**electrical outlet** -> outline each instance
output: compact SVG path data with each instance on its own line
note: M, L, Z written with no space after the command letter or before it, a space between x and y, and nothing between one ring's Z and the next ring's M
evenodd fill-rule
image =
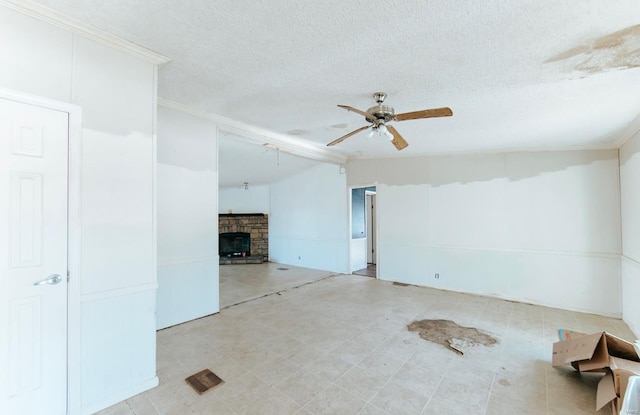
M439 279L439 273L435 273L435 274L434 278L437 279Z

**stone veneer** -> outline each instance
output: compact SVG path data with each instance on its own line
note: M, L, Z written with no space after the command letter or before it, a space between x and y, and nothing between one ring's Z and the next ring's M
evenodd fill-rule
M268 215L260 213L255 214L219 214L219 233L236 232L245 232L250 234L251 244L250 246L251 256L262 255L264 261L268 261L269 257L268 246Z

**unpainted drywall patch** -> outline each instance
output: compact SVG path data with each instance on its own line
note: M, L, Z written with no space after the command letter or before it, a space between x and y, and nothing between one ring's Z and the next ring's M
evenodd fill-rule
M487 346L492 346L498 343L497 339L485 332L472 327L467 327L461 326L450 320L431 320L427 319L413 322L407 326L408 330L417 332L422 339L441 345L454 352L460 354L464 354L464 349L480 345Z
M562 61L570 61L575 69L582 72L593 73L597 73L610 70L635 68L640 67L640 25L635 25L619 31L598 38L589 43L580 45L569 49L548 59L545 63L550 63Z

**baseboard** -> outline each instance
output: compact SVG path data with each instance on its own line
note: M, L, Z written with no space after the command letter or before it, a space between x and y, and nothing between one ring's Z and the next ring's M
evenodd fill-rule
M83 405L81 411L81 415L90 415L116 404L129 398L158 386L159 380L157 376L126 389L113 394L97 402L87 405Z

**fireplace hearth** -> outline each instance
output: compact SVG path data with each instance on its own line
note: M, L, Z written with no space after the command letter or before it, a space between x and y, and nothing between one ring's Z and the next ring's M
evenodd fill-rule
M219 234L219 253L220 257L247 257L251 256L250 247L250 233L242 232L228 232Z

